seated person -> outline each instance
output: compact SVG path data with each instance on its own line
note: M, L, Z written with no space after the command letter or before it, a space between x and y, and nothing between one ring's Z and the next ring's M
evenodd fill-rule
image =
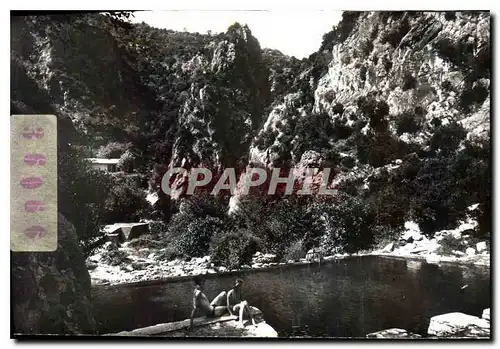
M203 287L204 281L198 277L195 277L194 281L195 283L195 287L193 293L193 307L190 318L190 324L188 329L191 329L193 323L193 319L197 309L201 315L204 316L213 318L222 316L227 311L227 307L223 305L226 292L222 291L218 296L214 298L212 302L209 302L208 299L204 293Z
M240 327L244 327L243 322L243 316L245 312L246 312L251 320L253 325L256 326L256 322L255 321L251 310L248 305L247 301L242 299L241 291L243 280L238 279L235 281L235 285L227 294L227 308L230 314L232 315L239 312L239 323Z

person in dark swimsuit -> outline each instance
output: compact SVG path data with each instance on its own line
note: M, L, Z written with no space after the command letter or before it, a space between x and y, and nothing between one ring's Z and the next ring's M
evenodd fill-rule
M195 287L193 293L193 307L190 318L190 324L188 329L192 328L194 316L197 311L204 316L213 318L223 316L227 311L227 307L224 305L227 292L223 291L216 297L210 303L207 297L204 293L203 286L204 282L201 278L197 277L194 279Z

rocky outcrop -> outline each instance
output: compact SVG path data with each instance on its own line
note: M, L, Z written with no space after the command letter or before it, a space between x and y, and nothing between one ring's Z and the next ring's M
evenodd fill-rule
M59 214L58 221L58 249L54 252L32 253L11 252L13 332L17 334L93 334L96 328L92 312L90 294L90 279L74 228L63 216Z
M477 226L477 221L469 217L467 221L459 223L458 227L454 229L437 231L431 239L422 234L418 226L415 222L405 222L405 228L398 238L372 253L376 255L384 255L397 256L410 258L425 259L427 263L434 264L442 262L462 262L480 265L490 265L490 254L486 242L480 242L474 245L469 243L470 237L469 232Z
M440 337L471 337L478 338L485 337L490 338L490 324L489 320L477 318L478 317L458 312L454 313L451 313L435 316L431 318L428 330L428 334Z
M420 339L421 337L420 335L409 332L403 329L395 328L390 328L392 329L388 329L380 331L367 334L366 337L370 339Z
M482 316L481 318L486 320L489 321L490 321L490 308L486 308L488 309L483 310Z

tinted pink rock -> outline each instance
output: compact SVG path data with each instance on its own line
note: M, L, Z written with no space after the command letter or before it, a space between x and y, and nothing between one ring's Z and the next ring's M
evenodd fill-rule
M29 177L22 179L21 182L20 182L24 189L35 189L41 187L42 183L43 185L43 180L39 177Z

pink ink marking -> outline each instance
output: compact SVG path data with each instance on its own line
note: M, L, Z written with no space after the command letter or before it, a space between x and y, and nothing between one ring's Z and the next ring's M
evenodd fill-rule
M29 154L25 155L24 160L25 163L31 166L38 165L39 165L43 166L46 162L46 158L44 155L34 153L36 154Z
M24 233L27 236L31 239L40 238L44 237L46 232L44 228L38 225L36 225L25 229Z
M26 189L35 189L41 187L43 183L43 180L39 177L29 177L21 180L21 185Z
M45 207L44 202L40 200L30 200L25 203L25 211L33 213L37 211L44 211Z

